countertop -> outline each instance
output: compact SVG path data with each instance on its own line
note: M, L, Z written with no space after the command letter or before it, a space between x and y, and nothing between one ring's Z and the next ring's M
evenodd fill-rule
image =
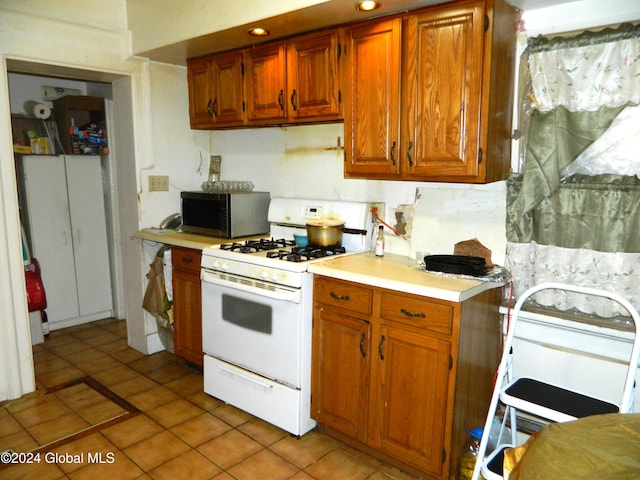
M163 244L201 250L210 246L225 243L229 243L235 241L243 241L250 238L263 238L265 235L238 238L232 239L220 237L215 237L198 234L187 233L177 230L163 230L156 228L147 228L134 233L134 237Z
M414 259L405 256L387 253L382 257L376 257L371 251L339 257L309 264L309 269L311 273L348 281L455 302L462 302L486 290L502 287L502 283L463 278L451 275L429 273L419 266ZM243 241L249 238L261 238L265 236L244 237L240 239L232 239L187 233L175 230L161 230L154 227L136 232L135 237L163 244L201 250L210 246L233 241Z
M311 273L329 277L389 289L455 302L462 302L480 293L490 289L502 287L502 283L463 278L451 275L430 273L421 268L414 259L404 256L386 253L383 257L376 257L371 251L359 254L350 255L308 265Z

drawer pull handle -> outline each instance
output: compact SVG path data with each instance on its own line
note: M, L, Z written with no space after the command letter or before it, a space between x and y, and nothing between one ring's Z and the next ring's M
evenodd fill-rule
M380 360L384 360L383 347L386 337L383 335L382 335L380 340L378 349L379 355Z
M421 312L417 313L409 311L403 308L399 311L401 311L401 313L409 317L416 318L426 318L426 316L425 314Z
M192 264L194 259L186 257L182 257L181 259L183 263L190 264Z
M366 356L366 353L364 349L364 344L366 339L366 335L363 333L361 333L360 343L359 345L361 354L363 358Z
M342 296L337 294L333 292L330 292L330 296L334 299L340 301L349 301L350 299L349 295L346 295Z

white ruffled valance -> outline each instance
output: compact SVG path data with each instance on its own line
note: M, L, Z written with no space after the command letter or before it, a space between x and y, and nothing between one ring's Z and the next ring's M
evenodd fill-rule
M640 43L638 37L622 40L583 46L542 51L529 54L529 65L533 94L537 103L536 108L546 112L562 105L571 111L587 110L592 112L603 106L620 106L629 103L640 103L640 90L638 86L640 79Z
M514 288L513 295L517 298L530 287L546 282L557 282L602 289L618 293L635 305L640 305L640 253L609 253L583 249L576 249L542 245L535 243L518 243L508 242L507 246L506 267L511 271ZM616 304L605 299L548 290L536 295L536 302L545 307L552 307L562 311L576 310L591 315L607 318L619 316L628 316L628 312Z

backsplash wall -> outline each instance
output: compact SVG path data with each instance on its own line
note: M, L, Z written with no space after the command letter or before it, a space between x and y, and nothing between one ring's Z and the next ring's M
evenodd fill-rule
M321 125L215 131L211 132L210 152L222 156L221 179L226 180L252 180L258 190L268 191L274 196L349 200L385 203L384 220L391 224L395 224L395 209L401 205L415 205L417 191L421 192L418 213L414 222L415 227L412 236L406 241L390 233L386 234L387 252L413 256L416 251L429 251L433 253L452 253L454 243L476 237L487 244L495 252L494 261L500 263L504 257L504 240L500 233L504 231L503 189L500 183L486 186L416 182L347 179L343 178L344 149L344 128L342 124ZM447 212L445 219L437 212ZM462 208L461 198L467 207Z

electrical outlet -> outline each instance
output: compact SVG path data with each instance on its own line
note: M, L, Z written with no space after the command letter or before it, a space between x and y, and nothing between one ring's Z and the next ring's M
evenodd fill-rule
M157 176L148 176L149 186L149 192L156 191L169 191L169 176L155 175Z
M376 214L380 219L384 220L385 208L385 203L383 202L369 202L369 209L370 211L375 208L376 210ZM371 221L373 225L377 225L379 223L372 213L371 217Z

